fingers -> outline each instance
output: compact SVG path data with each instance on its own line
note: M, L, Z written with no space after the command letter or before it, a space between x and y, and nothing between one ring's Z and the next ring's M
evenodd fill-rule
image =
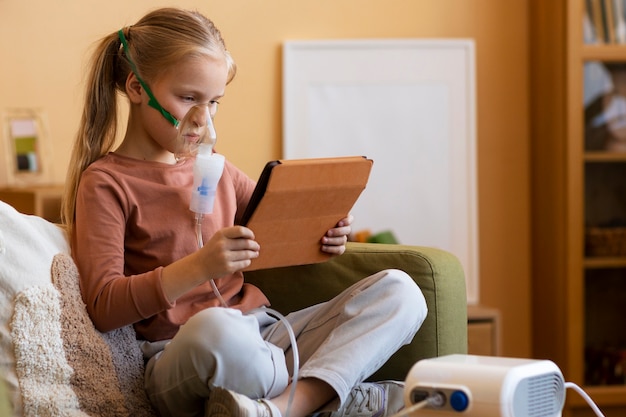
M345 246L352 229L351 228L351 224L353 220L353 215L349 215L338 222L336 227L329 230L321 240L322 245L321 250L329 254L339 255L345 252Z
M341 236L334 237L324 236L321 242L322 243L321 250L324 252L334 255L342 255L345 251L345 246L347 242L347 238L346 234Z
M325 246L344 246L347 242L347 235L341 235L336 237L324 236L322 239L322 244Z
M254 233L250 229L243 226L236 226L224 229L223 234L226 239L224 241L224 249L230 261L238 261L242 259L256 258L260 249L260 245L254 239Z
M235 226L226 228L221 231L226 238L233 239L237 239L241 238L246 239L253 239L255 238L254 234L252 230L244 226Z
M354 218L353 215L349 214L346 218L343 219L338 222L337 226L341 227L342 226L350 226L352 223Z
M340 255L344 253L346 248L345 244L347 239L344 236L344 243L339 245L331 245L323 244L320 249L324 252L334 255Z
M254 239L254 233L248 228L241 226L234 226L217 231L202 249L204 256L204 260L208 278L216 278L246 268L253 260L259 256L260 245Z
M334 228L329 230L325 236L323 237L331 239L328 243L330 243L333 239L337 238L341 238L349 236L352 230L351 226L346 226L336 227Z

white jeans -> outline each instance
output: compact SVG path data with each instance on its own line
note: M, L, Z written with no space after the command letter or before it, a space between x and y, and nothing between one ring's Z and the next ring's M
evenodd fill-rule
M212 387L217 386L230 389L253 398L273 398L284 391L293 372L292 350L287 330L281 322L259 310L249 314L242 314L239 310L223 308L210 308L193 315L164 349L150 359L146 367L145 383L148 396L162 416L202 416L205 401L209 396ZM286 316L296 336L300 363L299 378L313 377L324 381L334 388L338 397L338 404L343 403L353 387L367 378L385 363L391 355L403 345L410 342L426 317L427 307L422 293L410 276L400 270L385 270L359 281L331 300L290 314Z

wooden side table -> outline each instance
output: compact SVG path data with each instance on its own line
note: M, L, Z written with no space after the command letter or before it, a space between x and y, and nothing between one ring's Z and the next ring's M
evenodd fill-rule
M499 327L499 314L498 310L481 306L471 305L468 308L468 354L487 356L499 356L500 352Z
M38 186L16 187L0 188L0 200L12 206L17 210L25 214L36 215L42 217L51 222L60 222L61 201L63 190L63 185L36 185Z

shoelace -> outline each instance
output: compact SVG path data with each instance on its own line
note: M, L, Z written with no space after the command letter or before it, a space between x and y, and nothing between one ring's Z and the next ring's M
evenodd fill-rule
M372 417L376 417L383 411L384 399L384 390L379 386L375 384L362 384L357 386L352 390L349 401L346 405L343 415L351 415L354 409L358 414L362 414L366 410L370 412L377 412L376 414L372 414Z
M257 406L257 413L258 411L257 417L274 417L271 408L267 402L261 399L257 399L259 400L256 400Z

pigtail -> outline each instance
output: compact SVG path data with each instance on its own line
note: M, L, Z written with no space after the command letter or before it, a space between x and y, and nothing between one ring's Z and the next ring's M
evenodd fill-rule
M121 46L117 33L103 39L97 46L92 59L87 81L83 112L72 151L66 180L61 212L62 221L70 233L75 220L76 196L81 175L89 165L113 149L115 141L117 124L117 96L118 90L124 92L125 81L129 71L126 61L121 58Z

